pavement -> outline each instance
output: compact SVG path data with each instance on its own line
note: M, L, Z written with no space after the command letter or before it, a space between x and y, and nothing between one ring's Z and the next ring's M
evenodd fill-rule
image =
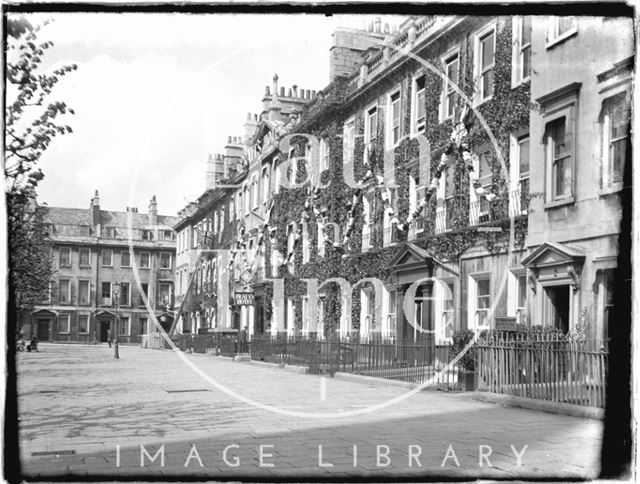
M104 478L196 478L220 480L344 479L365 477L382 481L401 478L589 479L598 476L602 422L475 401L469 393L430 391L407 396L405 388L341 380L286 371L277 366L257 365L221 357L120 346L120 359L113 359L113 350L105 346L58 345L42 343L38 353L18 353L19 442L23 477L41 479L58 476Z

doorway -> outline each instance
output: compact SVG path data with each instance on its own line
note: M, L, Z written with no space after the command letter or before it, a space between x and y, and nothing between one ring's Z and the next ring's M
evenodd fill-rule
M100 322L100 342L107 342L108 340L108 331L111 325L111 321L107 320L104 320Z
M36 335L38 340L41 341L49 341L49 331L51 319L37 319Z
M556 286L546 287L545 290L547 297L546 299L547 307L545 311L545 316L548 322L552 324L556 328L566 334L569 330L570 308L570 299L571 289L569 285L560 285Z

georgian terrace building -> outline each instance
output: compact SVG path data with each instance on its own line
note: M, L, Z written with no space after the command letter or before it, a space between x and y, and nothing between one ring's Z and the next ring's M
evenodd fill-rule
M214 315L207 325L248 326L251 333L328 334L414 338L424 332L439 340L448 340L453 331L467 328L479 330L519 324L555 326L564 331L582 329L588 319L593 336L605 336L609 273L615 253L618 176L628 123L624 117L631 29L624 21L582 18L477 17L413 17L392 32L377 25L366 31L339 29L334 33L330 59L331 84L303 104L300 114L292 112L283 125L274 124L278 98L262 111L259 129L247 131L242 148L247 166L234 182L242 186L231 194L207 195L208 207L198 202L199 217L185 216L177 228L198 227L197 235L212 234L219 247L234 248L239 234L245 244L235 255L228 307ZM296 160L303 157L314 162L324 188L310 200L307 187L283 188L282 178L304 182L308 166ZM320 327L310 325L311 281L319 281ZM465 106L473 109L464 119L466 131L457 137L468 152L452 147L451 136ZM284 134L307 133L321 140L316 145L303 137L294 140L288 153L279 152ZM604 50L592 48L597 35L628 31ZM591 63L582 68L553 70L567 58L582 59L587 49ZM594 210L607 221L568 229ZM410 324L403 310L405 294L416 289ZM266 243L256 265L249 260L261 234ZM200 274L200 279L215 284L220 266ZM578 131L562 130L561 122L576 123ZM283 283L262 282L263 274L279 279ZM365 180L361 190L344 183ZM211 240L202 236L200 247L213 247ZM435 193L422 200L435 179ZM592 65L602 65L602 72L594 77ZM591 142L578 145L574 133ZM237 291L253 296L233 299ZM372 276L382 281L382 287L372 284ZM262 223L270 206L269 224ZM350 291L350 303L340 296ZM409 214L418 215L407 224ZM577 109L578 101L588 110Z
M139 343L138 336L155 330L149 314L141 295L141 290L146 294L152 311L163 325L170 326L173 295L175 255L174 217L159 215L155 195L151 198L147 214L139 213L136 207L128 207L126 212L102 210L97 190L87 209L48 207L45 219L51 236L55 274L51 282L48 300L38 304L30 314L23 314L23 332L27 338L34 332L40 341L75 342L106 342L108 330L114 328L117 307L119 322L119 340L124 343ZM128 245L129 217L131 221L131 234L133 241L133 255ZM133 270L134 262L137 267L141 285L137 284ZM116 283L119 290L116 302Z

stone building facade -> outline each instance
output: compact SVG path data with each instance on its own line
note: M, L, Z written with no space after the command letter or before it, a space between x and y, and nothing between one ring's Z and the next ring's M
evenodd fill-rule
M194 310L202 315L198 328L249 328L249 333L330 334L364 338L372 336L411 339L426 335L439 341L449 341L454 331L545 325L605 338L611 267L615 265L620 178L627 141L632 25L624 19L549 17L449 17L410 17L395 30L376 26L366 31L337 30L331 50L331 84L310 96L277 90L277 77L265 96L261 115L249 115L233 170L227 169L228 153L215 159L223 162L222 176L193 207L183 210L175 230L191 234L192 249L210 251L190 256L196 276ZM613 38L605 47L593 47L603 35ZM211 252L220 249L230 250L224 255Z
M48 207L46 218L52 242L52 255L55 272L51 282L48 300L36 305L31 313L23 314L22 327L25 338L35 333L40 341L73 342L87 343L107 341L108 330L115 331L116 309L119 320L119 341L125 343L138 343L140 335L156 331L150 312L169 330L172 319L175 254L174 217L159 215L155 195L150 201L147 214L139 213L136 207L128 207L126 212L102 210L97 190L87 209ZM116 283L119 291L116 302ZM129 234L133 242L129 246Z

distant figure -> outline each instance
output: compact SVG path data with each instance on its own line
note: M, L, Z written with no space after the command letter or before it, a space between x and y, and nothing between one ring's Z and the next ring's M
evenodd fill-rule
M31 337L29 345L27 347L27 351L29 352L34 351L38 352L38 340L35 334Z
M108 329L107 334L107 339L110 349L112 346L112 333L111 329Z
M21 333L18 341L17 344L17 351L24 351L25 347L25 342L22 334Z
M245 354L248 350L247 346L247 326L246 326L241 330L240 335L240 343L241 349L240 351Z
M93 332L93 338L92 343L93 345L97 345L98 342L97 337L97 332L95 329Z

